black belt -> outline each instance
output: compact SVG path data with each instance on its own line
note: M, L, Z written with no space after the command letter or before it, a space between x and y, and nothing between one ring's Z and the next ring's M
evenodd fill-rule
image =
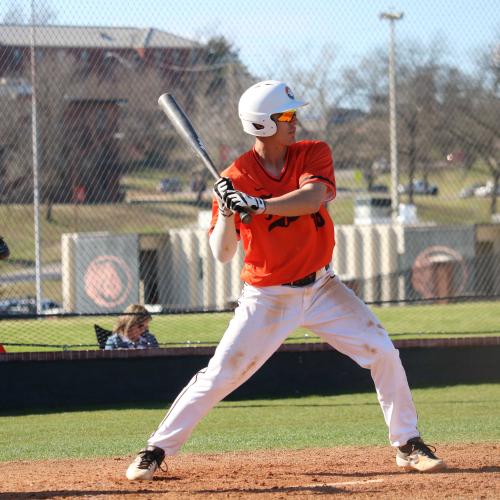
M283 283L282 286L301 287L307 286L314 283L316 280L316 272L314 272L298 280L287 283ZM325 271L329 269L329 264L328 263L325 267Z

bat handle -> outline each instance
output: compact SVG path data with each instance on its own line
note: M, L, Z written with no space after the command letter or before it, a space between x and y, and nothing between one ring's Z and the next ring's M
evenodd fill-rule
M240 214L240 218L243 223L243 224L248 225L251 221L252 217L250 213L245 212Z

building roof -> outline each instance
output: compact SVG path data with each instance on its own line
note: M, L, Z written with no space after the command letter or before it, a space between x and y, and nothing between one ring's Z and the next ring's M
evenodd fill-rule
M199 46L197 42L153 28L113 27L76 26L39 25L35 27L35 38L37 46L58 48L109 48L113 49L164 48L189 48ZM17 47L30 46L32 33L31 25L22 25L0 24L0 46L13 46Z

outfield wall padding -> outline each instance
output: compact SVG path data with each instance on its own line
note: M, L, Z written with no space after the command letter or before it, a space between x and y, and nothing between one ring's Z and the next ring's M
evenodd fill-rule
M168 405L196 372L207 365L214 348L153 349L148 351L74 351L45 353L20 353L0 356L0 411L27 410L41 408L69 408L90 405L133 405L156 402ZM348 358L324 344L283 345L252 378L230 395L228 399L243 399L289 397L312 395L330 395L353 392L373 391L374 387L368 370L361 368ZM489 338L461 343L456 339L446 345L435 342L425 346L420 342L402 341L396 342L412 388L465 384L500 383L500 338Z

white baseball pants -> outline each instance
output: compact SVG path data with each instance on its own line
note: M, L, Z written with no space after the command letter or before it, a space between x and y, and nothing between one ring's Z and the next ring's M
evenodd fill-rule
M296 328L302 326L311 330L338 351L350 357L362 367L370 369L384 417L389 430L389 440L393 446L405 445L408 439L418 436L416 412L407 380L399 355L387 333L371 310L347 287L339 279L323 269L318 272L319 277L314 284L299 288L284 286L257 287L245 285L233 318L207 367L199 371L180 393L156 431L150 437L147 444L163 448L167 455L175 455L186 441L199 421L220 401L253 375Z

